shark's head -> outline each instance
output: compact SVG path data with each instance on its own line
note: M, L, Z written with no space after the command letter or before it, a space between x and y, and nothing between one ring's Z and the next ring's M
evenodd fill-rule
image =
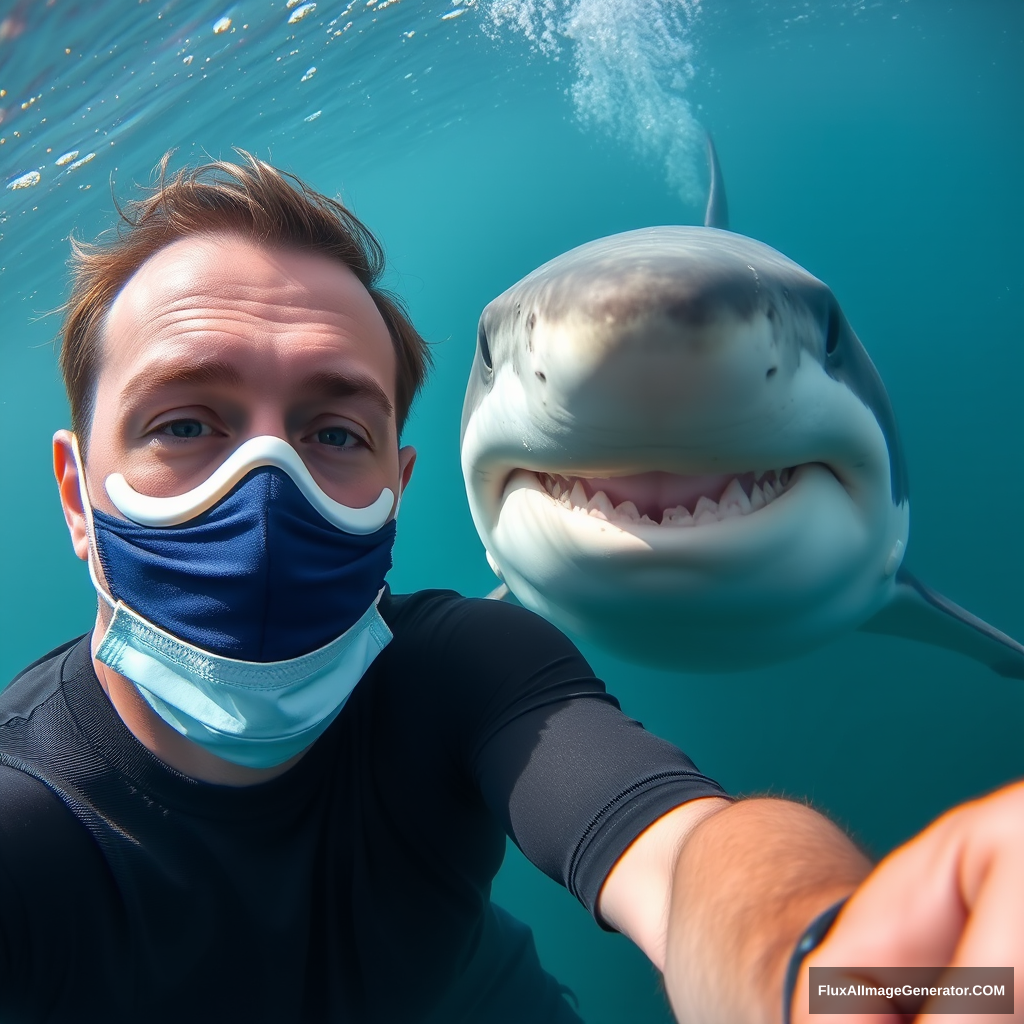
M764 243L710 227L665 227L634 231L586 244L539 268L489 304L482 315L462 420L462 462L472 514L493 568L525 606L634 660L689 670L737 668L790 657L868 620L884 603L907 542L909 515L907 474L893 413L881 380L827 286Z

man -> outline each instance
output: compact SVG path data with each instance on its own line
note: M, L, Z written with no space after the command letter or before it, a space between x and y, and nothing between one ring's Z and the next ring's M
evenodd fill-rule
M384 259L372 236L344 208L250 158L177 173L127 210L123 235L104 246L78 246L61 356L74 429L54 436L54 467L76 555L87 561L99 596L95 630L29 666L0 696L0 1018L5 1021L307 1021L566 1022L578 1019L555 981L539 968L529 932L488 902L507 832L538 866L570 888L604 925L625 932L662 971L680 1020L737 1022L806 1017L808 963L1024 965L1024 789L1018 787L955 811L875 870L836 828L806 807L772 799L733 803L680 752L624 717L571 644L545 622L520 609L434 591L394 598L384 586L400 499L412 476L415 450L398 446L402 424L428 362L423 344L397 303L377 287ZM793 999L783 983L799 936L817 920ZM828 910L854 893L823 941Z

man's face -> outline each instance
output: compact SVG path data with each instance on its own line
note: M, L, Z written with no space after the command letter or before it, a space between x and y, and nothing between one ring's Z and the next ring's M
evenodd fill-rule
M254 436L273 435L290 442L327 495L354 508L371 504L386 486L397 494L411 473L415 450L398 448L395 412L396 357L389 333L368 292L348 268L324 256L289 249L267 248L231 236L214 235L181 239L158 252L135 273L116 298L106 322L86 464L87 491L94 506L117 516L102 484L110 473L121 472L135 491L161 497L183 493L205 480L241 443Z

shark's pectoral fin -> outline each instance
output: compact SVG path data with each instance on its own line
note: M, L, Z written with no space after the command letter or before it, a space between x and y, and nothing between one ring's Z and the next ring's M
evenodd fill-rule
M485 599L510 601L514 600L509 587L505 584L503 575L500 567L489 551L485 549L485 553L488 564L492 570L501 582L497 587L486 595Z
M1012 638L927 587L902 568L897 572L895 592L887 605L860 628L865 631L894 635L953 650L985 664L1004 677L1024 679L1024 647Z

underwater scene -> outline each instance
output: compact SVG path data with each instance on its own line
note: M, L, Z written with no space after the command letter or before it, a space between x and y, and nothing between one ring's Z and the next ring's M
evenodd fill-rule
M779 0L242 0L235 4L202 0L0 0L0 565L0 686L43 653L92 627L96 600L85 565L72 554L51 471L51 434L70 423L55 356L70 234L89 240L116 222L116 208L172 149L171 168L247 150L347 203L386 246L390 287L403 298L436 364L402 436L420 452L414 479L403 501L390 583L394 592L440 587L482 597L499 585L472 520L459 454L462 413L483 307L536 268L580 244L634 228L703 224L710 182L705 133L717 148L732 230L777 249L829 286L879 373L901 433L912 512L903 565L926 584L1018 641L1024 634L1024 7L1016 0ZM695 667L645 655L684 643L685 624L666 616L628 651L573 637L629 715L684 749L702 770L736 794L768 793L807 801L840 822L873 857L884 855L953 805L1024 775L1024 683L952 650L850 629L806 653L739 666L728 635ZM544 966L573 991L590 1024L658 1024L672 1020L657 972L624 937L600 930L583 908L509 844L493 899L532 927Z

